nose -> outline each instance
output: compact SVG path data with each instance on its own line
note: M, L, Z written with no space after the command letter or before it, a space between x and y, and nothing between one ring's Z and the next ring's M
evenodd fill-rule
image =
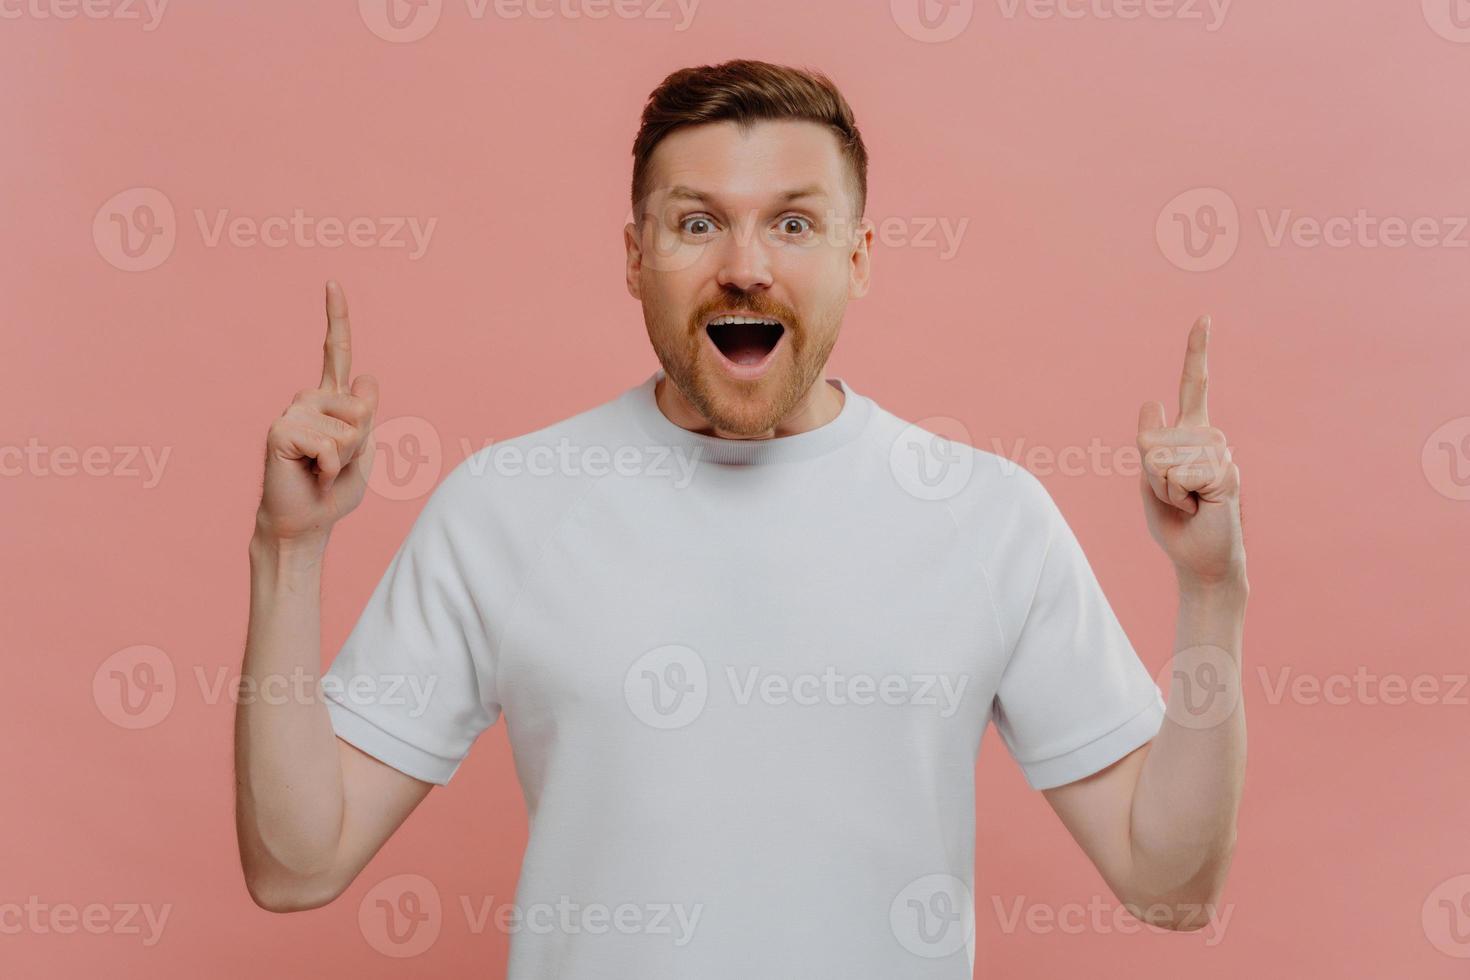
M745 291L768 288L773 284L768 244L760 233L749 227L737 227L720 242L719 268L717 278L720 285Z

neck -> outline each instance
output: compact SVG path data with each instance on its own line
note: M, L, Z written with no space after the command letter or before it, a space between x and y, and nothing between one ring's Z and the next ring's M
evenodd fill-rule
M791 412L771 429L754 435L729 433L711 424L665 376L660 378L655 387L656 403L664 416L683 429L720 438L740 440L762 440L794 435L813 430L830 422L840 413L845 401L845 394L827 379L813 385L798 402Z

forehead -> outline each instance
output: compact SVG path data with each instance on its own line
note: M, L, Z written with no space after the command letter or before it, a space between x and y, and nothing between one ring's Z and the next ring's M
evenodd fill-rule
M650 159L648 189L651 197L662 200L673 186L692 188L726 203L754 203L781 196L793 188L818 187L835 206L842 198L846 165L835 133L825 126L805 120L760 120L744 130L732 120L678 128L658 143Z

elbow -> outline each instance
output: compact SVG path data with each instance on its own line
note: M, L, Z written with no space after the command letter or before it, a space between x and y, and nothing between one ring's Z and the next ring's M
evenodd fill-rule
M329 904L340 895L343 889L321 885L293 883L256 876L246 876L247 890L252 901L256 906L266 911L280 914L312 910Z
M1216 918L1217 898L1202 902L1184 902L1178 901L1158 902L1145 905L1126 903L1127 911L1137 920L1153 927L1172 932L1196 932L1209 926Z
M1209 926L1216 920L1221 907L1222 888L1196 891L1178 891L1168 895L1143 898L1132 896L1123 899L1123 906L1134 919L1159 929L1174 932L1196 932Z
M1159 889L1133 889L1118 896L1126 909L1135 919L1164 930L1176 932L1194 932L1208 927L1221 911L1223 894L1234 848L1228 848L1207 861L1186 881L1174 887Z

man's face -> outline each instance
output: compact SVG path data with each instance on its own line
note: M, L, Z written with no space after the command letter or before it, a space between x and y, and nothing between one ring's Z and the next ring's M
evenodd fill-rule
M668 379L717 432L749 437L769 432L791 415L819 378L837 338L847 301L867 293L871 224L854 216L853 180L834 133L806 120L757 121L745 134L731 120L676 129L658 144L651 159L643 218L625 227L628 289L642 303L648 335ZM720 318L727 313L764 322L742 323Z

